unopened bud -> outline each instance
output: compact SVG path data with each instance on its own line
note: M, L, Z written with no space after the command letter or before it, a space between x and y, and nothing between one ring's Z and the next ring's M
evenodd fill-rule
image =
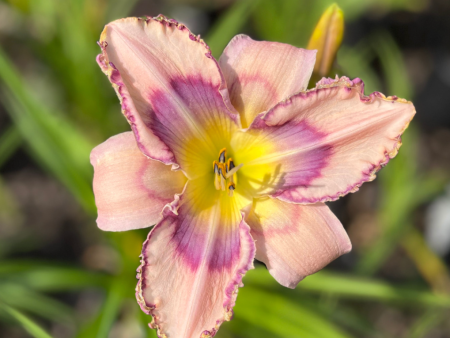
M307 48L311 50L316 49L317 51L316 61L314 69L314 73L320 76L327 76L332 66L336 56L336 54L342 42L344 30L344 16L342 11L337 4L333 4L328 7L322 15L311 36Z

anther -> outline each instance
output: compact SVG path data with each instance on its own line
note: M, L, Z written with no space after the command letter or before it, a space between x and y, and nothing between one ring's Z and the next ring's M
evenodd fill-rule
M235 168L235 166L233 161L230 157L230 159L228 159L227 168L228 168L227 173L228 171L229 170L233 170L231 169Z
M226 174L235 167L233 160L230 157L227 162L226 169ZM234 182L234 177L233 175L229 178L230 180L230 182Z
M221 163L225 163L226 159L226 148L224 148L220 150L219 155L219 162Z

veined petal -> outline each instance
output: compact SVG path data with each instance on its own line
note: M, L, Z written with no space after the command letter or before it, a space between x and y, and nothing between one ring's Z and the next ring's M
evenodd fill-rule
M98 213L97 223L100 229L110 231L122 231L148 227L154 225L161 219L163 207L167 204L172 202L176 193L181 193L187 180L182 171L172 171L169 166L148 158L141 153L138 148L132 132L126 132L112 137L92 150L90 158L94 169L93 186Z
M274 42L256 41L245 35L237 35L230 42L220 58L219 62L227 83L230 94L231 101L240 114L243 127L249 126L258 114L267 110L280 101L295 93L306 89L314 67L316 51L302 49L286 44Z
M239 126L239 117L229 101L227 88L217 62L212 56L208 46L198 37L192 34L184 25L160 16L154 19L129 18L115 21L105 27L99 43L103 52L98 58L98 63L109 78L121 99L123 112L131 125L140 148L145 155L168 164L179 164L190 178L200 176L198 170L208 170L210 165L210 158L215 158L219 150L227 145L231 131ZM195 165L204 158L206 153L208 166Z
M194 338L214 336L222 322L230 320L238 289L242 284L242 277L248 270L253 268L253 260L255 253L254 243L248 226L239 210L240 202L225 194L215 191L206 180L188 181L185 192L180 196L180 200L167 207L164 212L164 219L154 227L144 245L141 257L141 265L138 270L139 281L136 290L136 296L143 311L153 316L151 327L157 328L159 337L173 337Z
M309 205L302 205L283 202L277 199L267 198L255 200L253 207L246 220L251 229L251 233L256 245L256 259L265 263L272 276L281 284L292 289L305 277L316 272L341 255L351 251L351 244L346 232L337 218L325 204L321 203Z
M247 132L237 132L232 142L236 155L236 161L245 164L241 171L241 175L253 180L253 188L260 194L269 194L282 200L298 203L315 203L335 200L348 193L356 191L364 182L373 180L377 171L396 155L401 144L401 135L416 112L411 102L395 97L387 97L377 92L364 97L362 80L356 79L351 81L347 78L335 79L322 79L316 89L306 92L301 92L278 104L266 114L261 114L254 122Z

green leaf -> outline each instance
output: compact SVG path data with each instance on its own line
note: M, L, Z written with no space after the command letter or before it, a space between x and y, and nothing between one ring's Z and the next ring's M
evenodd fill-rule
M77 338L103 338L108 336L112 326L117 318L119 312L124 300L124 296L126 293L123 285L128 285L128 283L124 283L123 278L117 276L110 285L107 291L107 296L105 301L103 304L101 309L95 319L84 326L81 329L77 334Z
M328 0L317 0L313 1L301 0L285 0L281 1L263 0L254 12L253 21L254 28L262 40L276 41L286 43L305 48L314 29L322 14L333 2ZM347 16L346 10L341 2L339 5Z
M139 0L125 0L127 1L119 0L112 0L108 1L108 6L106 14L106 19L105 21L107 22L115 20L122 18L127 17L135 6L138 1Z
M267 337L274 338L284 338L284 337L269 330L267 330L259 325L255 325L245 320L239 316L234 316L232 320L228 322L223 323L215 338L232 338L236 337L255 338ZM243 311L250 311L252 310L246 307Z
M288 297L284 297L253 287L247 287L240 290L238 302L234 310L236 316L247 321L253 325L258 326L274 334L284 337L292 337L313 338L317 337L338 338L348 338L350 336L321 316Z
M74 313L72 309L66 305L60 302L31 290L19 284L1 283L0 286L0 300L5 303L18 309L33 313L39 316L56 322L73 323Z
M429 291L419 290L404 286L394 286L385 282L373 279L350 276L334 273L327 271L321 271L306 278L300 282L296 290L299 291L306 290L310 292L325 293L335 294L342 298L362 300L376 300L381 302L386 301L433 307L437 306L450 308L450 296L437 295ZM271 277L266 269L262 268L258 268L247 273L244 282L247 285L253 285L267 287L277 287L276 281Z
M335 294L321 294L319 303L316 297L311 297L311 299L307 299L307 294L302 294L302 302L304 305L321 313L323 317L327 318L343 327L346 327L359 336L375 338L391 338L391 337L375 329L368 319L353 306L348 306L342 302L336 303L336 306L330 306L326 302L324 305L321 299L331 297L339 301L339 296Z
M363 42L354 47L342 46L338 52L337 59L338 66L342 68L342 71L336 73L342 73L351 78L360 78L364 81L365 87L365 95L369 94L375 91L382 91L381 83L377 75L370 66L370 64L374 57L372 50Z
M32 156L67 186L85 209L94 214L95 206L90 181L93 174L89 164L89 153L94 146L68 122L64 120L63 116L51 112L32 95L30 89L26 86L15 68L0 47L0 79L7 90L4 96L4 101L6 109L24 140L26 140Z
M217 22L211 29L205 40L211 49L212 53L216 58L220 56L223 50L234 35L238 34L255 7L259 5L259 0L241 0L235 2L220 18Z
M431 309L427 311L413 324L407 337L412 338L422 338L428 336L426 335L441 323L444 319L445 321L448 316L448 314L444 312L439 309Z
M356 268L357 273L367 275L374 274L390 256L413 224L411 216L415 209L435 196L442 190L448 180L448 176L435 173L421 173L418 169L418 130L412 122L402 137L402 146L398 154L378 176L378 181L381 187L381 192L383 197L380 201L380 206L377 217L382 234L361 256Z
M413 90L403 58L403 57L399 48L392 36L388 32L382 31L370 38L374 51L378 54L387 84L388 95L395 95L402 98L411 99L413 95Z
M109 285L111 276L75 268L57 266L48 264L18 261L19 262L9 261L2 261L0 269L0 275L3 281L16 282L35 290L52 292L79 289L87 287L105 287Z
M97 334L97 338L106 338L109 336L109 332L118 315L121 306L123 302L122 283L121 279L117 277L111 285L110 289L108 290L108 294L101 313L101 317L99 329Z
M57 178L69 189L79 202L87 210L94 214L95 208L92 189L87 178L89 166L88 167L89 151L83 151L83 146L84 140L79 142L71 138L67 128L57 128L64 124L53 116L49 114L38 112L42 119L35 118L34 113L26 107L20 102L8 95L4 95L4 102L6 107L22 136L27 142L27 148L31 156L40 164ZM84 159L85 165L80 165L81 156L78 153L82 150ZM67 141L72 142L71 149L67 149L64 145L70 145ZM44 121L43 115L47 115L48 120ZM56 137L56 133L61 135Z
M22 143L22 138L19 132L15 126L11 126L5 131L4 131L0 137L0 167L8 160L10 156L14 154L14 153L19 147Z
M5 304L0 304L0 309L7 313L16 321L21 325L23 329L27 331L32 337L39 338L52 338L48 333L37 324L28 317L22 313L15 309Z

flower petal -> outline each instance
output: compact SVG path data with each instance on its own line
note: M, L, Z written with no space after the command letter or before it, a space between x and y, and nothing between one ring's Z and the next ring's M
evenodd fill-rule
M169 166L150 159L143 155L139 150L132 132L126 132L112 137L92 150L90 159L94 169L94 175L93 186L98 213L97 223L100 229L110 231L121 231L149 227L161 220L163 207L174 200L174 194L182 192L187 179L181 171L172 171Z
M339 221L327 206L322 203L310 205L302 205L283 202L277 199L268 198L255 200L253 207L246 220L251 228L251 234L255 241L256 247L256 259L265 263L269 271L278 282L286 287L293 288L305 277L316 272L341 255L351 251L351 244L346 232Z
M362 81L358 79L350 81L347 77L335 80L325 79L319 82L316 89L294 95L287 100L278 104L265 115L261 114L254 122L247 132L237 132L232 142L237 163L245 163L240 174L254 180L253 188L263 193L275 196L282 200L297 203L315 203L335 200L348 193L356 191L364 182L373 180L377 171L396 155L401 144L401 135L408 125L415 113L414 106L408 101L394 97L387 97L377 92L364 97Z
M230 320L238 289L242 284L242 277L248 270L253 268L253 260L255 253L255 246L248 226L245 222L237 204L228 195L214 190L207 181L208 187L197 180L188 182L185 192L181 195L180 200L173 203L165 209L163 220L154 227L144 245L141 257L141 265L138 270L139 281L136 290L136 296L143 311L154 316L151 327L158 329L158 337L173 337L194 338L214 336L222 322Z
M243 127L247 127L259 113L266 111L277 103L295 93L306 89L314 67L316 51L302 49L286 44L274 42L256 41L245 35L237 35L230 42L220 58L219 63L225 77L230 94L231 101L240 114Z
M215 158L221 148L225 147L231 131L239 126L239 117L229 101L227 88L217 62L212 56L208 46L198 37L192 34L184 25L160 16L154 19L129 18L115 21L107 25L101 36L100 45L103 53L96 58L100 66L109 78L121 99L123 112L131 125L141 151L149 157L169 164L178 163L191 178L197 176L197 167L189 171L189 166L206 152Z

